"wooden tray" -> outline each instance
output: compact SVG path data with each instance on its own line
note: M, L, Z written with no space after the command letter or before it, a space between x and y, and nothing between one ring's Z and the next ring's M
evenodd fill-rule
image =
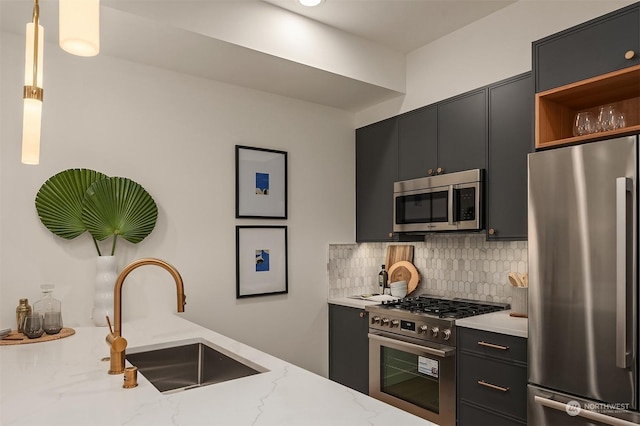
M0 346L7 345L27 344L32 343L36 343L57 340L70 336L75 334L75 330L71 328L63 328L59 333L51 335L45 334L38 338L30 339L22 333L18 333L16 330L12 330L8 337L0 340Z
M407 261L400 261L393 264L389 271L389 283L397 281L407 281L407 294L409 294L415 290L420 280L420 276L418 271L412 263Z
M407 261L412 263L414 259L414 245L389 245L387 248L385 265L388 272L394 264L400 261Z

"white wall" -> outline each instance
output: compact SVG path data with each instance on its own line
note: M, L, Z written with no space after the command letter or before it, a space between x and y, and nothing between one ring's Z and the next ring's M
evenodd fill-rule
M356 128L408 111L443 100L461 93L531 70L531 42L633 3L638 0L520 0L515 3L412 52L407 55L406 94L356 113Z
M45 45L45 84L41 161L39 166L20 165L24 40L12 34L0 33L0 103L0 328L15 326L15 307L22 296L34 301L40 297L40 283L56 284L56 296L62 300L66 326L89 325L96 254L89 237L68 241L54 236L38 221L34 205L35 194L47 178L66 168L92 168L110 175L127 176L144 186L159 206L159 218L155 231L136 247L122 240L116 254L121 267L135 259L149 256L162 258L176 266L184 277L187 299L186 318L318 373L327 374L327 305L326 254L329 241L354 241L354 179L353 114L329 108L127 62L102 55L90 59L73 57L52 44ZM289 166L289 221L235 220L234 147L238 144L288 151ZM237 301L235 297L235 226L239 224L286 224L289 228L289 294ZM176 311L175 288L169 274L158 268L147 266L132 273L124 285L123 319L152 314L156 311Z

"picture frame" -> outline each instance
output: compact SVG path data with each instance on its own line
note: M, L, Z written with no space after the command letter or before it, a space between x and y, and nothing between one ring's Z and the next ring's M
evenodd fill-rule
M241 298L288 293L288 226L237 226L236 228L236 298Z
M287 152L263 148L235 145L236 173L236 218L287 219L288 206L287 187Z

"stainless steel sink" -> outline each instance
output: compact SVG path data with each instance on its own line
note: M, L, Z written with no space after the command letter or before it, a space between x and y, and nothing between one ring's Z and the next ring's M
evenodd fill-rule
M268 371L264 368L214 345L202 339L193 339L159 346L135 348L125 355L127 360L162 393L170 393L204 386L244 377Z

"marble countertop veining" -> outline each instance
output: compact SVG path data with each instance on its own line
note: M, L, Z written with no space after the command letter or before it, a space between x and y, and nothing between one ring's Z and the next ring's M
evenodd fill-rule
M108 329L101 327L79 327L73 336L49 342L0 346L0 422L3 426L24 425L116 425L398 425L434 425L429 422L315 374L190 322L176 315L167 315L123 323L122 332L133 352L136 347L159 345L163 343L191 339L203 339L265 368L267 372L203 387L170 394L161 394L142 374L138 374L139 387L123 389L123 374L108 375L109 362L102 359L110 354L105 339Z
M510 310L505 310L456 320L456 326L469 328L498 333L519 337L528 338L528 318L514 317L510 316Z

